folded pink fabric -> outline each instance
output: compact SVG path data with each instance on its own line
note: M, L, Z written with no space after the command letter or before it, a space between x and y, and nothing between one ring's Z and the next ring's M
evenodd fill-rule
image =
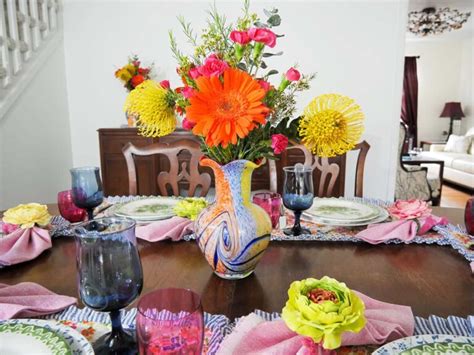
M193 232L193 224L194 222L186 218L178 217L174 217L169 219L153 222L147 225L143 226L136 226L136 237L152 242L161 241L161 240L170 239L174 241L180 241L184 236Z
M372 244L377 244L385 242L392 239L397 239L408 243L418 235L423 235L436 225L445 225L449 223L445 217L439 217L432 215L429 216L419 219L420 226L419 231L417 223L415 220L398 220L391 222L369 225L366 229L356 234L356 237Z
M313 354L330 354L334 352L324 350L320 345L313 342L311 338L299 335L288 328L283 320L278 320L267 322L257 315L253 313L239 320L234 331L224 339L217 354L227 354L296 354L300 355ZM414 329L414 317L410 307L391 304L375 300L358 292L356 292L364 302L366 308L365 315L367 319L367 324L361 332L355 333L347 332L342 335L342 346L374 344L382 344L400 338L413 335Z
M14 317L18 318L33 317L50 314L58 312L71 305L77 302L76 298L66 296L58 295L51 291L35 283L28 282L24 282L14 285L0 284L0 320L10 319Z
M43 252L43 251L52 247L51 237L48 230L36 227L25 229L18 229L5 236L0 237L0 266L7 266L31 260L35 258Z

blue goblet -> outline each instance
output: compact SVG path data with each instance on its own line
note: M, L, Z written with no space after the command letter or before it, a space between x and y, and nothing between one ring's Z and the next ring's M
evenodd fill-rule
M295 222L292 228L283 229L285 234L297 236L303 234L311 234L308 229L301 227L300 218L303 211L311 207L314 198L313 191L313 186L312 169L301 164L297 164L293 167L284 167L285 177L283 191L283 202L284 206L293 211L295 216Z
M122 328L120 314L120 310L134 301L140 294L143 284L143 276L141 263L136 243L135 230L135 223L132 219L108 217L85 222L78 226L74 230L76 237L76 256L79 294L82 301L86 306L98 311L109 312L112 324L112 331L98 339L94 344L95 354L138 354L138 349L136 339L132 334Z
M70 169L72 180L72 195L74 204L80 208L86 209L89 220L93 220L93 209L98 206L103 202L103 190L98 167L81 167Z

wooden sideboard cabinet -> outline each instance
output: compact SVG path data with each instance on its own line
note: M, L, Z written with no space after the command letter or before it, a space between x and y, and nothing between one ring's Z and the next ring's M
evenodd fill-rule
M121 149L129 142L137 146L144 146L158 142L170 142L184 138L199 141L196 137L186 130L178 129L170 135L158 138L148 138L138 135L136 128L102 128L98 130L100 149L101 170L105 195L111 196L118 195L128 195L128 180L126 163ZM140 195L158 195L157 179L158 173L169 169L169 163L167 158L162 154L146 157L136 157L138 193ZM278 192L282 192L284 176L282 167L305 161L303 155L299 150L291 150L282 154L277 163L277 180ZM269 174L268 163L254 171L252 181L252 190L269 189ZM335 162L340 166L341 170L333 192L333 196L344 196L345 155L340 157L331 158L329 162ZM189 153L183 151L178 158L184 160L189 159ZM318 171L314 175L314 185L319 180L320 175ZM207 172L212 173L207 167L202 169ZM183 188L187 184L183 183Z

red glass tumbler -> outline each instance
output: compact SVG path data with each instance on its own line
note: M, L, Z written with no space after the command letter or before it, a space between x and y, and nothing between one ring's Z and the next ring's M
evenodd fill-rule
M141 298L138 304L138 309L136 321L137 337L140 355L163 354L183 354L196 355L201 354L203 344L204 326L203 312L200 298L197 294L190 290L177 288L170 288L157 290L147 294Z
M62 191L58 193L58 205L59 211L62 217L69 221L69 222L74 223L83 221L86 215L86 210L80 208L75 205L72 198L72 190L65 190L67 191Z
M272 228L277 228L278 226L280 215L282 200L281 202L281 197L278 193L263 192L257 193L253 196L253 202L263 208L267 213L270 217L272 222Z
M474 197L472 197L467 201L465 211L465 224L467 232L470 235L474 235Z

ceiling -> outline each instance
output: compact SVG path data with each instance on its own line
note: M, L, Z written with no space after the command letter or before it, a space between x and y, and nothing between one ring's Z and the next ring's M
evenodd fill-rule
M438 35L434 35L423 37L415 36L414 34L407 32L406 36L407 40L445 40L469 38L474 38L474 0L409 0L409 11L419 11L427 7L434 7L438 8L443 7L448 7L452 9L456 9L462 12L471 12L471 15L468 20L461 29L451 31Z

